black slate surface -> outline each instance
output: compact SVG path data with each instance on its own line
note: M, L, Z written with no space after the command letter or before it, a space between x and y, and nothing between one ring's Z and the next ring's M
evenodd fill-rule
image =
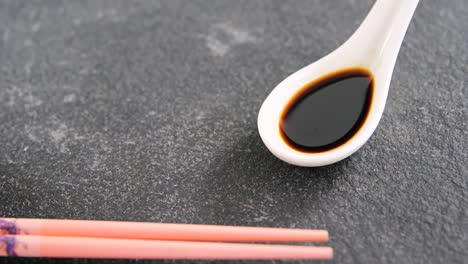
M442 1L430 0L421 1L402 47L393 77L385 113L375 134L363 148L345 161L324 168L302 168L289 165L273 157L264 146L257 133L256 120L258 109L270 90L287 75L331 52L354 31L372 5L372 1L343 0L339 1L216 1L212 0L194 1L11 1L0 1L0 215L11 217L35 217L200 223L329 229L337 263L466 263L468 247L467 234L467 53L468 3L463 0ZM152 261L3 259L1 263L153 263ZM223 263L253 263L240 261Z

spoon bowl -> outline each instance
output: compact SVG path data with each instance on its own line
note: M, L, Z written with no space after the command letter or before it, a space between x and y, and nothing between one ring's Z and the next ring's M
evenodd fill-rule
M383 113L393 70L398 53L405 34L419 0L377 0L366 18L355 33L342 45L330 54L290 75L275 87L265 100L259 112L258 119L258 129L263 142L272 153L283 161L300 166L312 167L328 165L344 159L356 152L371 137L377 126ZM333 148L315 152L306 152L298 150L287 143L281 129L281 118L285 110L293 99L309 84L340 72L357 69L368 74L372 81L372 93L365 119L357 130L343 143Z

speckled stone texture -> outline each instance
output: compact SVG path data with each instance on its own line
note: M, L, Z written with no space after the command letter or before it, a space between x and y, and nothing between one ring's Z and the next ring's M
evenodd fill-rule
M421 0L403 44L396 66L385 112L379 127L369 142L358 152L343 162L322 168L302 168L289 165L275 158L264 146L257 132L256 119L261 103L277 83L293 72L332 51L356 29L372 5L370 0L310 1L230 1L226 0L108 1L9 1L0 1L0 215L11 217L35 217L199 223L329 229L336 263L466 263L468 249L467 144L468 3L464 0ZM4 259L2 263L167 263L173 261ZM253 263L245 260L222 263Z

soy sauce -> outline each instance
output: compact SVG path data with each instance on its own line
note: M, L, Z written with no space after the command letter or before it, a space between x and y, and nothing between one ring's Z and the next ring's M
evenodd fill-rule
M287 143L291 147L301 152L312 153L323 152L337 147L347 142L359 129L363 124L370 109L373 91L373 79L371 74L364 70L358 69L352 69L331 74L310 83L302 88L289 102L283 111L280 121L280 132L282 137Z

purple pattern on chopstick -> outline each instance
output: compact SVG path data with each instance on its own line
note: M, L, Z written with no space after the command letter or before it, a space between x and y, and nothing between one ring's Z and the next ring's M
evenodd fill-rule
M0 235L0 245L4 244L7 256L12 256L16 257L18 256L15 250L17 244L15 236L5 235ZM1 250L1 246L0 248Z
M19 229L17 226L16 222L0 218L0 235L4 234L8 234L13 235L19 234Z
M4 249L7 256L18 256L15 250L17 243L15 235L17 235L21 233L20 227L19 229L15 221L13 221L1 218L0 219L0 250Z

